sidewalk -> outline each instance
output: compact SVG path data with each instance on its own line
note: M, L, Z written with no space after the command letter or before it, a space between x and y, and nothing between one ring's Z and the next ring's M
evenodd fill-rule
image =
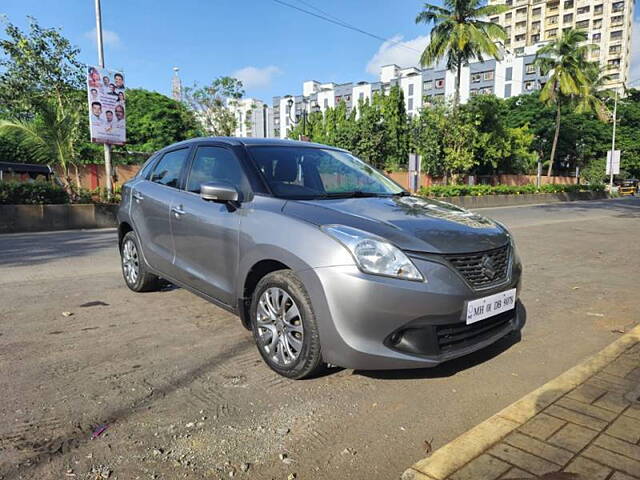
M402 480L484 480L537 478L553 472L573 472L574 476L552 475L544 478L587 480L629 480L640 479L640 325L593 357L534 391L412 466L403 473Z

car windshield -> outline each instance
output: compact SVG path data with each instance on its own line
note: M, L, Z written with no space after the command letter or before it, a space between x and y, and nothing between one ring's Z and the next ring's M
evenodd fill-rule
M297 146L258 146L250 148L251 155L264 176L272 191L277 197L294 199L358 197L404 195L409 194L396 184L369 165L348 153L337 150Z

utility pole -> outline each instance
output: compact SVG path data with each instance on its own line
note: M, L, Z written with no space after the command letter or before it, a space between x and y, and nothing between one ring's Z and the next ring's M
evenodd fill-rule
M104 58L103 39L102 30L101 9L100 0L95 0L96 30L99 68L105 68ZM110 202L113 193L112 176L111 149L111 145L107 143L103 144L104 148L105 171L106 179L107 198Z
M615 149L616 129L617 117L617 113L618 93L616 88L615 91L614 103L613 118L612 141L610 160L609 158L610 164L610 177L609 190L611 193L613 186L613 179L614 175L613 170L613 162Z

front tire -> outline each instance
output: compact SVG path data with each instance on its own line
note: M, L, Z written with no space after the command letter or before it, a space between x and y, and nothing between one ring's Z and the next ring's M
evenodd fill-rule
M140 252L139 242L137 236L134 231L128 231L123 238L120 250L122 271L125 282L130 289L135 292L146 292L158 290L161 286L161 279L148 271Z
M301 281L290 270L281 270L270 273L260 280L253 294L250 312L253 335L261 355L269 367L280 375L293 379L301 379L318 373L323 367L319 335L315 316L310 299Z

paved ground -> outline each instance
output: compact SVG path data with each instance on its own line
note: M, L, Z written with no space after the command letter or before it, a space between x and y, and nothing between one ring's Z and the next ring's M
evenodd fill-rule
M520 344L501 343L480 353L431 370L376 372L342 370L314 380L291 382L274 375L263 365L247 331L242 328L237 319L179 288L148 294L132 294L120 278L114 231L0 235L0 478L99 478L100 472L120 479L229 478L286 478L293 472L300 478L397 478L406 466L425 456L428 442L435 449L605 346L640 320L637 283L640 266L640 199L621 200L482 210L513 228L525 266L523 300L528 312L528 324ZM92 432L103 423L109 426L97 439L90 440Z
M632 480L640 478L640 326L636 328L590 359L537 389L415 465L403 474L403 480L498 480L534 478L589 480ZM565 472L573 476L561 476L558 472Z

